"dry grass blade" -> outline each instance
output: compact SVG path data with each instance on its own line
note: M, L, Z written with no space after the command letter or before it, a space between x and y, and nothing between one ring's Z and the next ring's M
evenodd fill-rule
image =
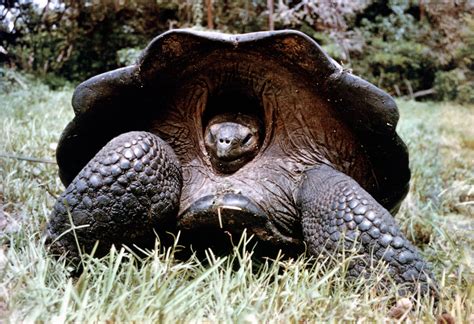
M56 162L50 159L40 158L24 156L11 154L9 153L1 153L0 151L0 158L4 158L13 159L31 162L41 163L56 164Z

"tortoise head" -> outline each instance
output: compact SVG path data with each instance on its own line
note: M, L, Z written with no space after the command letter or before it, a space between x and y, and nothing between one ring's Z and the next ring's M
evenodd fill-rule
M231 173L236 171L257 155L261 142L261 135L262 127L260 122L256 116L245 115L237 113L225 113L212 118L205 129L204 140L207 151L210 155L210 159L213 166L218 172L225 173Z

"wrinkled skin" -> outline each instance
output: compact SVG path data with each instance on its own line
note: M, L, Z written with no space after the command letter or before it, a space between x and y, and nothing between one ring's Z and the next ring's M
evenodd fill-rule
M407 170L405 148L394 131L398 115L386 117L376 105L364 113L365 101L358 110L343 102L349 94L354 95L352 81L363 84L352 99L357 108L359 97L385 107L392 104L389 97L374 87L340 73L331 79L340 97L326 99L309 81L283 64L273 62L260 52L241 51L232 43L231 49L223 55L216 51L187 63L183 71L163 70L170 75L179 75L161 105L168 108L144 114L142 131L132 131L136 125L113 131L118 134L97 152L69 143L82 136L90 136L89 128L81 128L85 119L75 120L69 128L77 127L73 136L63 138L60 160L73 149L95 153L80 171L74 172L65 164L62 175L68 185L66 190L56 202L47 229L52 251L59 254L66 252L73 261L79 257L78 245L70 230L72 219L80 247L88 253L99 240L97 255L104 255L112 245L126 245L152 246L156 233L163 241L169 232L176 235L181 230L184 242L195 247L221 247L245 231L266 249L281 250L288 255L295 255L306 248L310 254L335 253L354 246L363 258L351 264L349 276L354 278L369 270L370 257L387 262L392 279L415 292L419 284L423 293L434 289L429 268L415 247L405 238L388 209L395 212L406 191L406 170L397 178L396 169ZM333 102L344 109L342 113L357 111L362 115L350 125L333 110ZM107 78L92 80L76 92L85 97L97 83ZM150 94L163 83L152 78ZM380 116L389 120L381 127L373 121ZM129 71L118 71L121 84ZM146 71L146 55L139 72ZM113 121L127 125L127 118ZM144 101L144 107L155 105Z

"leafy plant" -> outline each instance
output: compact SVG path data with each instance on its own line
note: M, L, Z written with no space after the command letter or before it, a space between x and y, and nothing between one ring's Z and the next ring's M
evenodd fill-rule
M439 71L436 75L434 86L439 100L453 100L462 103L474 103L474 18L468 14L463 17L464 24L460 29L461 31L461 38L463 41L463 45L458 47L454 55L454 59L457 67L448 71Z
M409 0L325 1L306 0L302 1L290 0L268 1L262 0L216 0L98 1L80 1L70 0L48 1L47 7L39 7L35 1L11 0L0 4L0 58L5 66L11 66L45 77L52 86L57 86L60 79L55 80L52 75L77 82L92 76L133 62L137 55L130 49L143 49L152 38L171 28L214 28L218 31L233 33L255 32L268 29L269 3L275 3L273 18L277 29L289 28L298 29L317 40L329 54L344 66L393 94L399 96L415 94L419 91L430 94L435 90L439 93L430 99L472 102L474 27L472 9L469 0L461 0L454 3L434 0L416 1ZM209 18L207 25L202 25Z
M124 48L117 51L117 57L118 65L121 66L125 66L130 65L136 63L142 51L141 49L137 48Z

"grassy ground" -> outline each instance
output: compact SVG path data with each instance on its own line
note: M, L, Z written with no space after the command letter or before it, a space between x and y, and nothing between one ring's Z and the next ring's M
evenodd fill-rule
M335 264L322 259L310 263L306 257L295 260L279 260L257 264L243 248L243 241L228 258L216 258L210 253L206 265L193 258L185 262L175 261L172 249L148 251L146 257L139 257L125 250L113 251L104 259L84 258L85 272L78 278L71 277L64 260L55 260L48 255L40 236L55 198L63 189L57 176L56 165L48 163L37 163L2 157L0 161L0 317L10 322L42 320L47 321L129 321L133 320L166 321L259 322L314 321L385 321L392 302L397 297L395 291L383 295L373 288L384 272L383 266L370 281L362 280L349 284L343 280L348 260ZM451 104L400 102L401 120L399 131L410 148L413 177L410 193L397 217L406 233L420 248L427 259L431 262L441 290L441 301L436 308L428 297L413 301L413 310L404 317L416 321L433 321L445 310L459 322L469 322L474 312L474 238L474 175L471 168L474 158L474 107L463 107ZM70 104L71 88L53 91L39 84L30 83L27 88L0 92L0 127L2 134L0 141L0 154L8 153L53 160L55 145L63 128L72 115Z

